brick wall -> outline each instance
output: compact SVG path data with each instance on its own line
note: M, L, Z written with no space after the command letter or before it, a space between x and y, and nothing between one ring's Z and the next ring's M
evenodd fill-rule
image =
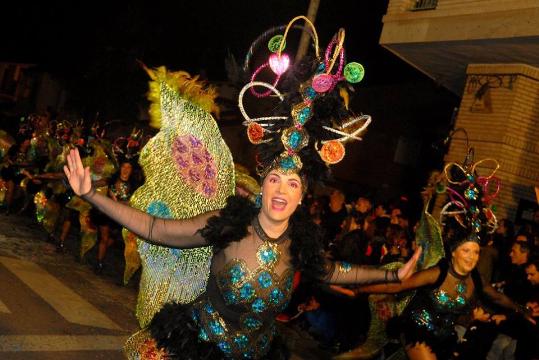
M513 221L520 199L535 201L534 187L539 184L539 68L520 64L474 64L468 66L466 84L456 122L455 128L464 127L468 133L470 143L475 149L475 159L492 158L498 160L500 167L496 175L502 182L502 190L495 201L498 219L507 217ZM471 111L472 106L477 105L475 95L479 84L490 80L489 94L484 96L490 97L490 109L479 112ZM446 162L456 161L460 162L465 158L466 146L461 133L452 142L445 158ZM493 170L489 163L486 167L478 167L480 175ZM439 212L443 199L438 199L436 208Z

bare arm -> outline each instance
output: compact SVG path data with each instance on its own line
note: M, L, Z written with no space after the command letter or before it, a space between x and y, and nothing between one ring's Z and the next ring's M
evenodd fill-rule
M206 225L208 218L217 214L217 212L210 212L185 220L178 220L157 218L144 212L113 200L96 192L91 184L90 171L88 167L84 168L77 150L71 150L67 158L69 164L63 168L74 192L88 202L120 224L139 236L153 243L172 247L187 248L199 247L208 245L203 237L197 232Z
M492 301L496 304L505 308L513 311L518 314L522 315L525 319L529 321L535 325L536 321L525 311L523 306L521 306L513 301L508 297L504 294L497 291L491 286L488 284L483 285L483 293Z

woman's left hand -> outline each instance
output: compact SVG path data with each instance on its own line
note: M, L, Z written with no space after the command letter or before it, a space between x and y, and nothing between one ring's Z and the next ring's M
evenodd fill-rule
M418 247L415 251L413 255L408 261L408 262L403 265L398 271L398 276L400 281L402 281L407 279L413 274L415 270L416 264L420 256L422 251L422 247Z

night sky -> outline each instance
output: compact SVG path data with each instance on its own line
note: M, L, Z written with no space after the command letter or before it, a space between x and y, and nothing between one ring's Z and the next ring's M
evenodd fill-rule
M220 1L187 1L145 2L134 1L86 2L11 2L2 5L0 60L37 64L56 75L70 91L72 105L92 110L101 107L114 113L132 113L134 103L125 99L137 99L145 93L146 77L137 64L138 59L150 66L164 65L175 70L182 69L194 74L202 74L211 80L226 80L224 60L229 52L241 61L250 44L257 36L270 27L287 23L293 17L307 12L309 2L284 0L262 1ZM363 86L401 82L424 77L415 70L378 45L382 24L381 20L387 6L387 1L363 1L321 0L316 23L323 47L340 26L347 30L347 59L361 62L367 70Z
M137 60L151 67L164 65L173 70L186 70L193 74L201 74L209 80L226 80L225 59L229 52L241 63L250 44L260 34L273 26L284 25L295 16L307 13L309 1L274 0L270 1L190 1L159 2L121 1L97 2L8 2L2 5L0 60L36 64L39 68L49 72L69 91L67 106L78 110L85 118L99 111L101 118L132 119L137 116L147 90L147 76L141 69ZM400 173L389 174L383 163L391 162L399 136L422 139L422 162L412 176L407 175L403 187L415 191L424 183L429 168L438 165L443 154L433 153L430 143L444 137L449 130L452 111L459 99L378 44L382 26L382 18L387 8L387 1L321 0L316 25L323 49L340 27L346 28L347 61L361 62L366 70L365 79L355 87L362 95L361 110L372 115L375 120L370 128L368 137L359 147L353 168L368 168L371 176L363 181L354 173L355 179L371 186L398 186ZM380 147L381 142L388 149L375 164L369 149ZM410 173L407 168L402 167L402 173Z

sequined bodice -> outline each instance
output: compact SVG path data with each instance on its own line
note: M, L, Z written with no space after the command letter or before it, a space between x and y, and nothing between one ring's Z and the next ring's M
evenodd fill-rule
M452 332L457 317L467 312L474 300L475 287L471 275L461 279L451 274L446 270L441 272L437 286L433 288L426 287L418 291L403 314L418 327L427 331L436 337L446 336Z
M433 305L438 312L460 312L469 302L472 297L474 288L471 275L464 279L459 279L449 273L448 274L445 280L439 288L433 290L430 294L431 300Z
M274 335L274 317L285 308L291 296L293 276L294 272L291 266L288 252L289 240L287 239L279 244L262 241L252 233L240 242L234 242L214 257L207 292L194 306L193 317L200 327L199 339L214 342L228 356L235 358L257 359L265 354Z

